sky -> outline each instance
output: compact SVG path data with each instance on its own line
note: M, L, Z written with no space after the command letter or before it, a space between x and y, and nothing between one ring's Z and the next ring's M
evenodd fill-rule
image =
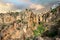
M35 10L39 10L45 8L47 4L48 5L51 5L49 4L55 2L60 1L60 0L0 0L0 12L4 12L2 11L6 12L11 11L15 10L14 11L18 10L18 11L23 9L30 8Z

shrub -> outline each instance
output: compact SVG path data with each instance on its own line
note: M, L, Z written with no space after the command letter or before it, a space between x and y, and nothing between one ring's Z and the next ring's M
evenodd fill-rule
M37 29L32 32L34 32L34 36L36 36L41 35L45 30L45 26L44 28L43 23L39 23L41 24L37 27Z
M53 9L50 11L54 14L57 10L55 9L57 8Z

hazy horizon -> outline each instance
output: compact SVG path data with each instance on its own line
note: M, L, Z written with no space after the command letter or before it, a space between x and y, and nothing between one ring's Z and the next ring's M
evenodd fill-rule
M60 1L60 0L0 0L0 12L6 12L14 10L15 12L15 10L19 10L27 8L32 8L30 9L38 10L42 9L46 7L46 5L48 5L50 6L50 2L51 3L55 2ZM49 6L47 6L47 7L48 7Z

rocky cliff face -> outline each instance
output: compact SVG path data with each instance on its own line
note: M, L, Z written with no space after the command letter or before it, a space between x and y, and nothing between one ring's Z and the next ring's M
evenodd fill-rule
M27 9L22 12L18 13L19 12L14 13L14 12L3 14L2 12L0 15L0 32L1 36L0 34L1 40L26 40L27 38L31 38L32 37L33 39L33 33L34 35L33 30L37 30L36 29L41 22L45 23L44 24L44 26L51 28L49 27L56 24L54 24L54 23L59 20L60 20L60 6L58 7L57 8L46 13L40 14L36 14L30 10L28 9ZM42 40L40 39L45 40L43 38L39 39L40 37L37 38L40 40ZM45 39L48 40L48 38ZM60 26L59 25L59 27L60 27ZM50 29L50 30L51 30L52 29Z
M24 40L28 37L34 36L33 35L33 30L37 29L34 27L38 25L36 25L37 23L36 15L30 10L24 10L26 11L20 13L16 12L18 13L15 13L11 12L13 13L0 14L1 18L0 17L1 22L0 20L0 25L1 37L2 37L1 40L16 40L16 39L20 40Z

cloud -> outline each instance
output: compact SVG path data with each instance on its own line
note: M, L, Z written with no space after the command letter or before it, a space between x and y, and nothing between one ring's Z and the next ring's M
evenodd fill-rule
M3 13L10 11L8 10L12 10L13 4L7 3L0 3L0 13L5 12Z
M31 0L23 0L21 1L26 1L27 2Z
M19 0L20 2L23 1L21 2L26 2L26 6L28 4L30 4L26 7L29 8L37 10L44 8L44 6L42 6L42 5L31 2L33 0Z
M16 6L15 8L15 5L11 3L0 3L0 13L6 13L6 12L18 10Z
M17 0L19 1L26 2L30 2L30 0Z
M31 9L39 10L43 8L45 7L39 4L34 4L33 2L30 6Z

